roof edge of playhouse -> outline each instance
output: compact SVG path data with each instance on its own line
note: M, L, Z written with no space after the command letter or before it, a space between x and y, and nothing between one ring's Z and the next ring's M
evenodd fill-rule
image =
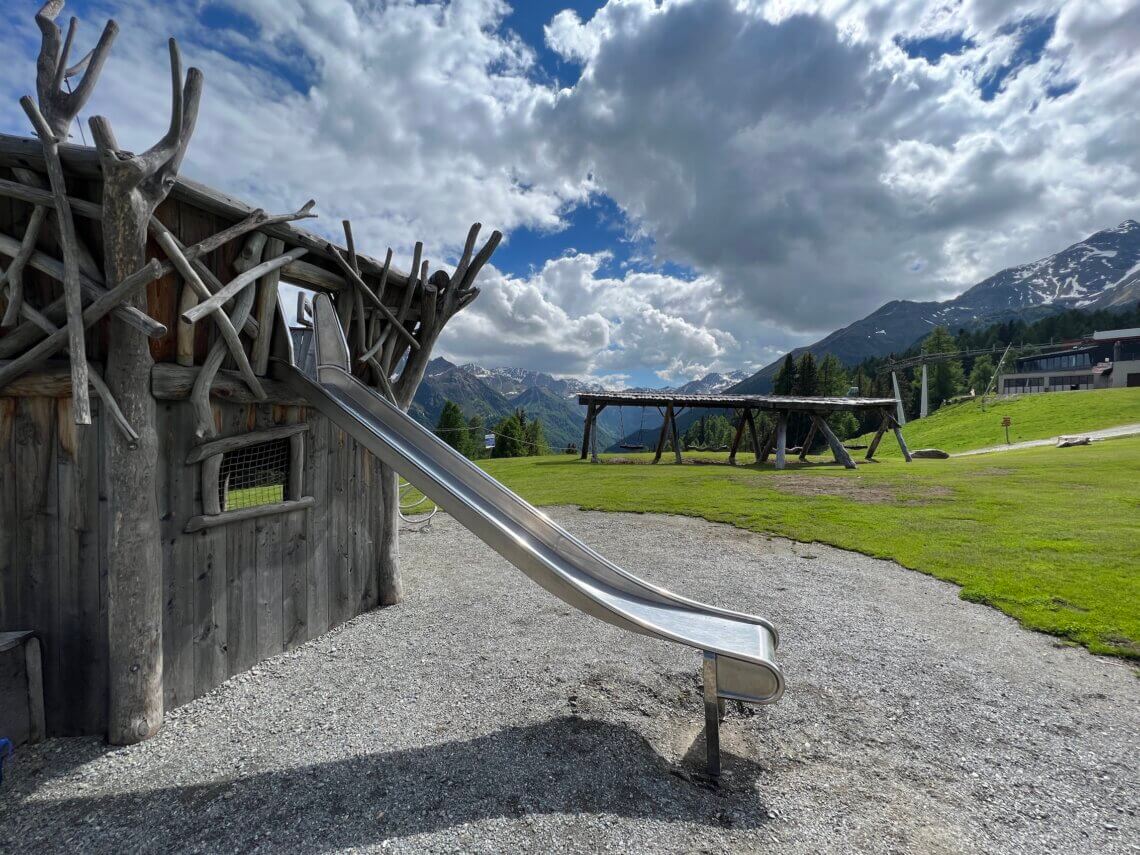
M194 180L179 176L170 193L171 197L218 215L242 219L250 215L257 208L234 196ZM0 133L0 166L33 168L41 172L46 168L42 146L38 138ZM306 249L325 260L334 260L327 247L330 243L346 255L348 249L325 237L288 223L272 223L261 228L265 233ZM83 177L101 180L102 174L98 151L93 147L66 143L59 146L60 159L65 169ZM383 263L358 251L357 258L364 274L380 274L383 269ZM398 286L406 287L408 274L393 267L389 271L389 281Z

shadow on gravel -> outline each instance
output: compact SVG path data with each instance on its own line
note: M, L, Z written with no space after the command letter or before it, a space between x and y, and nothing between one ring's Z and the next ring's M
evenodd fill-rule
M255 845L324 850L371 845L387 839L434 832L492 818L521 819L534 814L611 814L625 817L700 823L720 827L757 828L768 819L754 784L764 771L746 759L725 754L725 779L718 788L665 761L640 734L626 726L566 716L533 726L509 728L484 737L251 775L236 780L174 787L135 793L9 805L5 837L19 849L71 849L80 842L86 851L146 850L167 847L236 850Z

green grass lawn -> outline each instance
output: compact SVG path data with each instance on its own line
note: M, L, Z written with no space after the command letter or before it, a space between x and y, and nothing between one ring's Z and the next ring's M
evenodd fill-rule
M1006 415L1012 420L1009 436L1011 442L1046 439L1065 433L1070 434L1140 422L1140 387L1076 392L1045 393L988 400L984 407L977 401L944 406L925 419L911 421L903 429L904 438L911 449L934 447L950 453L1004 444L1006 435L1001 421ZM897 445L888 435L882 442L879 454L886 456L900 455ZM869 434L859 440L865 444L871 438Z
M895 457L850 471L833 465L795 463L780 473L767 466L656 465L592 465L568 456L482 461L488 472L535 504L570 504L593 510L684 514L807 542L816 541L882 558L960 585L963 598L994 606L1033 629L1056 634L1097 652L1140 659L1140 437L1069 449L1037 448L986 456L906 463ZM1117 422L1140 421L1140 389L1110 394ZM1047 395L1063 407L1101 393ZM986 444L980 430L960 448ZM652 455L624 455L627 460L645 463ZM1058 432L1041 420L1040 436ZM1017 424L1018 401L1007 405ZM994 407L986 415L1000 420L1001 409Z

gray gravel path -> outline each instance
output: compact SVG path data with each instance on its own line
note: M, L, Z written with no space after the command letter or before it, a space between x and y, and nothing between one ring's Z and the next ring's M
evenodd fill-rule
M1055 446L1062 435L1058 435L1047 439L1024 441L1003 445L997 445L950 454L951 458L1003 452L1007 451L1038 447ZM1133 436L1140 434L1140 424L1130 424L1115 427L1091 431L1069 433L1065 436L1088 436L1091 442L1096 442Z
M171 714L160 736L142 745L112 751L96 740L58 740L23 750L10 762L0 803L0 850L16 852L242 851L697 852L1140 852L1140 680L1127 663L1096 657L1020 628L995 610L958 600L956 588L888 563L816 545L794 544L692 519L554 509L551 514L625 567L693 597L769 616L781 628L788 693L776 706L731 712L722 732L727 768L720 788L703 781L698 653L624 632L578 614L528 581L447 517L439 516L428 532L403 536L408 599L398 607L370 614L230 682Z

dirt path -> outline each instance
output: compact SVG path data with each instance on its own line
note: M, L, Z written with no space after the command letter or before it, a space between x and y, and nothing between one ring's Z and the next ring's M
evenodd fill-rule
M442 514L427 533L402 537L409 600L398 607L362 616L331 634L266 663L173 713L157 738L142 745L110 751L97 740L57 740L18 753L8 766L0 802L4 847L13 852L249 851L516 852L1131 852L1140 841L1140 682L1129 664L1093 656L1023 629L993 609L959 600L955 587L886 562L815 545L794 544L699 520L554 509L550 513L624 567L693 597L768 616L780 627L788 694L773 707L731 712L721 732L727 767L719 789L701 781L699 655L692 650L626 633L581 615L535 586Z

